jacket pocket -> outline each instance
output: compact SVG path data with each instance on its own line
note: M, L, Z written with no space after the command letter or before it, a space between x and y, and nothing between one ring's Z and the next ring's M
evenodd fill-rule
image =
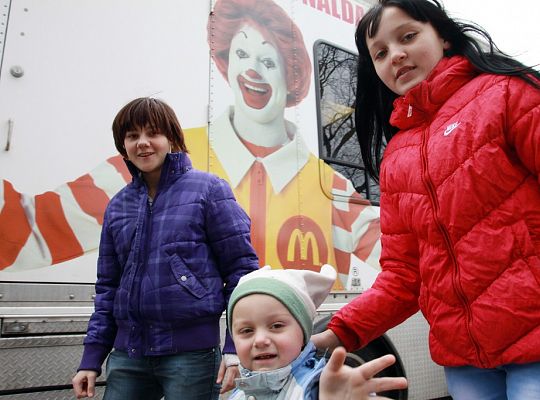
M173 274L178 284L194 296L199 299L203 297L207 294L207 290L203 286L189 268L177 254L173 254L169 256L169 263Z

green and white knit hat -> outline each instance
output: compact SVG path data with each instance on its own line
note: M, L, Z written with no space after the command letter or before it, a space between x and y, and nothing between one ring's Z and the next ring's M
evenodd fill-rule
M335 269L331 266L326 264L321 267L320 273L307 270L283 269L273 269L269 266L265 266L242 277L232 293L228 304L227 315L227 325L231 334L232 318L235 304L243 297L253 294L265 294L273 297L282 302L300 325L304 334L304 346L310 339L313 327L313 320L316 314L316 310L323 302L331 290L337 275Z

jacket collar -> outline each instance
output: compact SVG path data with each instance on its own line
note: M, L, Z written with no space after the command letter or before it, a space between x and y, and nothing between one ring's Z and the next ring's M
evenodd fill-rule
M263 158L257 158L248 150L238 137L233 128L231 121L235 109L231 107L211 124L210 140L212 147L229 179L231 185L234 189L239 185L254 163L258 161L262 163L271 183L275 193L280 193L288 183L292 181L309 160L310 152L306 144L297 132L294 123L286 121L286 127L292 138L290 142L274 152Z
M450 58L444 57L432 71L426 79L407 92L404 96L398 97L394 102L394 110L391 115L390 124L402 130L412 128L430 120L431 118L455 92L467 83L478 74L472 65L465 57L459 56L455 56Z
M275 370L258 372L249 370L240 366L240 373L241 377L235 380L236 387L241 390L247 395L264 395L270 393L277 393L281 391L291 379L295 370L300 366L305 364L308 359L313 357L316 351L314 344L311 342L308 343L298 357L290 364L284 367Z
M192 169L191 161L186 153L180 152L175 153L168 153L165 158L161 171L159 187L162 187L177 179L177 177ZM130 161L124 158L124 161L133 178L133 182L137 187L145 185L144 184L141 171Z

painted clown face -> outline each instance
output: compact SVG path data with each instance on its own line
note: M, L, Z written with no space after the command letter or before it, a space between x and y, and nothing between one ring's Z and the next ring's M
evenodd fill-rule
M249 118L261 123L268 123L282 115L286 105L287 96L286 77L283 61L276 47L266 40L258 30L246 24L232 39L229 55L228 79L235 98L236 111L246 114Z

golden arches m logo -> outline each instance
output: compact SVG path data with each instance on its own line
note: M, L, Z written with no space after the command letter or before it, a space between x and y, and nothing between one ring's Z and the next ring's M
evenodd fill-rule
M300 249L300 259L304 261L308 260L308 248L312 248L312 261L314 265L319 265L320 261L319 252L315 235L311 232L307 232L305 235L300 229L296 228L291 234L288 246L287 257L287 261L292 262L295 260L296 246L298 242Z
M300 268L318 270L322 264L328 263L328 244L321 228L314 220L304 215L295 215L288 219L281 227L278 234L277 249L279 260L283 268Z

